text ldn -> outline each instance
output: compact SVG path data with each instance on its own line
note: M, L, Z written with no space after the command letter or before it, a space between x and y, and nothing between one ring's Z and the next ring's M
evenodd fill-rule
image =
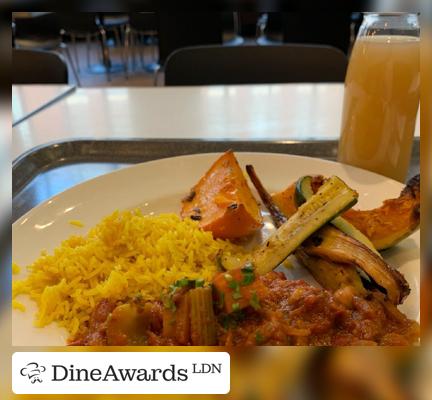
M170 364L169 368L161 369L154 369L118 368L114 368L111 364L105 369L94 368L96 369L77 368L72 365L68 368L62 365L52 365L53 369L53 381L188 381L187 369L177 369L174 364Z
M212 374L217 373L221 374L222 366L219 362L219 364L211 364L203 363L199 364L193 363L193 368L192 372L196 374Z

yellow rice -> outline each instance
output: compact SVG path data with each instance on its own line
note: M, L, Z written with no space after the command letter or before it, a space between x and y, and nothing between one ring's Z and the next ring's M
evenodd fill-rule
M69 223L70 224L76 227L84 227L84 225L82 221L78 220L70 220Z
M182 220L175 214L164 214L157 216L143 216L139 210L114 213L104 219L85 236L72 236L66 240L50 254L44 252L28 269L27 279L13 282L13 298L21 294L29 295L39 306L35 321L35 326L42 327L54 321L68 330L72 336L86 332L86 324L93 308L103 297L118 301L140 295L145 300L159 299L164 289L177 280L186 277L191 279L202 278L209 282L217 272L217 256L222 251L235 255L241 252L240 248L228 242L214 239L211 233L202 231L196 222L189 219ZM16 308L22 309L20 303L15 302Z
M16 263L12 263L12 274L19 274L20 272L20 268Z

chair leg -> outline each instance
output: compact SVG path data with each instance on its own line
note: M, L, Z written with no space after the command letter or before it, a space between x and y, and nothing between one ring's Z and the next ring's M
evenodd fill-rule
M90 34L86 34L86 48L87 66L89 70L91 66L90 59L90 48L91 36Z
M76 69L68 47L66 44L63 44L62 48L65 51L68 62L70 65L76 82L77 86L81 86L81 81L80 83L79 75Z
M155 39L152 44L152 55L153 61L154 63L158 63L158 55L157 51L158 51L157 41ZM156 36L152 35L152 39Z
M233 28L235 36L240 36L240 26L239 13L237 12L233 12Z
M155 70L154 73L154 80L153 84L154 86L158 86L158 82L160 74L161 68L159 65Z
M132 63L132 67L134 71L136 68L136 32L131 30L131 45Z
M143 68L145 68L144 55L144 38L143 34L139 33L140 42L139 51L141 66Z
M125 24L126 25L122 25L119 27L120 35L121 40L122 38L123 43L122 50L124 65L125 71L125 75L126 79L128 78L129 60L128 49L126 49L126 44L125 46L126 38L126 31L127 25ZM128 45L129 47L129 42Z
M111 81L111 75L110 71L111 67L111 61L109 55L109 51L107 43L107 38L105 29L103 27L99 27L99 32L101 36L101 43L102 51L103 63L105 66L107 78L108 81Z
M125 78L128 79L129 60L130 40L131 32L130 27L131 26L127 25L123 33L124 41L124 52Z
M125 50L124 45L122 45L121 37L120 32L120 27L114 27L114 33L117 44L117 45L120 49L120 53L122 62L124 67L125 78L127 79L127 67L126 65L127 61L125 55Z
M76 41L76 37L75 34L71 34L72 44L73 44L73 48L75 59L76 67L78 72L80 72L80 67L78 53Z
M116 47L121 47L121 41L119 32L119 28L118 27L114 27L113 30L115 39Z

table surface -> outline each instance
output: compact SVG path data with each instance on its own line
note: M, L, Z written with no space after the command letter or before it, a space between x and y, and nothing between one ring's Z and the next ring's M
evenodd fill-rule
M82 138L176 138L242 140L278 140L339 139L344 84L273 84L269 85L246 85L183 87L156 87L78 88L71 94L13 127L13 158L36 146L54 141ZM22 94L21 103L29 103L56 89L52 87L30 86L24 88L20 85L14 89ZM418 121L416 129L417 137L420 131Z
M74 86L66 85L12 85L12 116L13 124L19 123L33 113L41 111L46 106L50 103L60 100L64 96L72 93L75 88Z

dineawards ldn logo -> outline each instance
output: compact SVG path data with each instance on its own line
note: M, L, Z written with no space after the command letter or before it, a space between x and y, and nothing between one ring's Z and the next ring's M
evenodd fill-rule
M12 355L12 389L17 394L227 394L230 389L230 355L224 352L88 352L66 351L68 352L17 352Z
M20 374L23 376L29 377L28 378L33 385L37 382L42 383L43 381L41 375L46 371L46 367L42 365L40 365L36 362L29 362L25 367L20 370Z

